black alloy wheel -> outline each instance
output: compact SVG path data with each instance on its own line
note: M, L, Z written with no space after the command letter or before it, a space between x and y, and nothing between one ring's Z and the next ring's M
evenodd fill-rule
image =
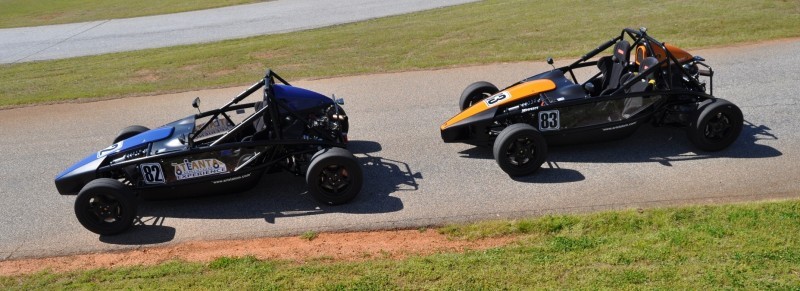
M729 117L721 112L717 112L716 114L709 119L705 127L704 134L707 139L717 141L722 140L729 136L733 127Z
M78 220L85 228L95 233L102 235L111 235L120 233L131 227L136 214L136 210L137 206L134 194L120 182L116 180L107 178L100 178L87 183L80 192L77 197L75 203L75 213Z
M521 176L530 175L540 168L544 162L547 155L547 146L546 141L541 133L530 125L526 124L513 124L501 131L497 138L493 147L493 153L496 161L502 170L510 176Z
M363 172L356 158L347 150L340 148L322 149L312 157L306 176L306 181L308 185L310 194L317 200L325 204L334 205L345 203L355 198L362 188L363 180Z
M705 151L718 151L726 148L734 142L740 134L743 126L743 116L741 110L735 105L726 100L717 98L705 100L698 104L698 108L695 114L693 123L687 129L687 135L690 141L699 149Z

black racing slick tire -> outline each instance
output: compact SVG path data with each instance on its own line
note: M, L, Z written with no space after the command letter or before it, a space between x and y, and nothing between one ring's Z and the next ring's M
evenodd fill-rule
M743 115L741 111L737 106L726 100L717 98L718 99L710 99L700 102L694 116L692 123L687 129L687 135L690 141L699 149L703 151L719 151L728 147L737 139L741 132L743 125Z
M147 131L151 130L150 129L146 127L138 125L134 125L123 128L117 136L113 141L114 144L126 139Z
M80 191L76 199L74 207L75 213L78 220L86 229L94 233L102 235L113 235L123 232L131 227L134 221L137 209L137 202L134 193L119 181L107 178L100 178L87 183Z
M335 148L324 149L316 153L312 158L306 174L306 180L311 196L321 203L332 205L342 204L350 201L356 197L361 190L363 183L363 173L360 164L353 154L346 149L333 147Z
M513 124L502 130L495 141L493 148L493 154L496 161L502 170L512 177L530 175L539 169L546 159L548 149L546 141L543 135L531 125L525 124Z
M494 85L488 82L483 81L479 81L471 84L465 88L461 95L459 102L459 107L462 111L470 107L476 103L482 100L499 92L498 88Z

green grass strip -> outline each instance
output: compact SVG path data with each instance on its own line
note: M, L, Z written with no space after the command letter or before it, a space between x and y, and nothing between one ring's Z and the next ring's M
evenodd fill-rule
M177 0L138 0L134 1L128 0L1 0L0 5L0 28L48 25L109 19L124 18L172 13L214 8L232 5L259 2L259 0L195 0L191 1Z
M43 272L31 275L0 278L0 290L59 289L266 289L380 290L395 289L467 289L670 289L798 289L800 281L800 201L792 201L711 206L704 206L607 212L583 215L559 215L512 221L497 221L447 227L439 230L455 239L476 239L501 235L518 237L518 242L504 247L461 253L443 253L398 260L375 258L360 262L334 262L322 259L301 264L283 261L265 261L252 258L221 258L207 264L176 261L158 265L59 273Z
M488 1L307 31L210 43L68 59L0 66L0 107L88 98L109 98L249 84L260 78L268 66L289 79L322 77L448 67L487 63L543 60L548 56L562 58L578 56L617 35L623 27L647 26L655 38L686 48L695 48L800 36L800 1L764 1L734 0L647 2L630 0L608 1L510 1Z

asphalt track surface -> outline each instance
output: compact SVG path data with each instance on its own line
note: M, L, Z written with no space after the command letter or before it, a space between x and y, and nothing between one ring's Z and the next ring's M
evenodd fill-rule
M171 14L121 19L103 20L79 23L20 28L0 29L0 63L14 63L39 60L55 59L188 44L200 43L309 29L431 9L477 1L473 0L404 0L396 1L374 0L347 0L341 1L319 0L278 0L266 2Z
M441 143L438 127L458 111L456 103L461 90L472 81L487 80L504 86L550 67L542 63L516 63L293 82L298 86L345 98L351 122L351 147L365 170L366 182L360 195L352 203L334 207L319 205L307 194L304 179L283 173L265 175L254 190L237 194L167 201L141 201L141 222L121 236L98 236L82 228L73 215L74 196L59 196L53 184L54 175L89 154L107 146L120 128L134 123L154 127L197 112L189 105L195 96L201 96L205 110L225 102L244 88L233 88L75 104L61 104L4 110L0 116L0 145L4 157L0 161L0 214L0 259L103 251L196 240L296 235L306 231L337 231L419 227L485 219L630 208L792 198L800 197L800 133L798 93L800 39L729 48L695 51L716 69L715 94L741 106L746 122L741 136L729 149L715 153L696 153L681 129L643 127L628 139L604 143L552 148L544 168L532 176L512 180L498 168L489 150L461 144ZM254 83L262 72L253 72Z

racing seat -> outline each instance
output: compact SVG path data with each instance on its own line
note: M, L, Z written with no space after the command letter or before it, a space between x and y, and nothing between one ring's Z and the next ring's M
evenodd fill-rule
M652 88L655 84L655 77L658 71L656 70L647 75L643 79L626 89L625 92L628 93L645 92ZM623 76L620 81L620 84L624 84L633 77L643 73L643 72L652 67L657 65L659 61L653 57L648 57L640 62L638 73L628 73Z
M620 86L620 79L624 74L629 61L629 55L630 43L625 40L621 40L615 45L612 57L611 58L611 71L602 72L604 76L603 89L600 95L604 95L612 92ZM607 61L603 62L607 64L602 64L599 60L598 67L602 66L601 70L608 68Z
M635 93L644 92L652 90L655 85L655 77L658 71L658 70L652 72L625 90L626 93ZM622 113L623 118L628 118L639 112L646 107L644 103L644 97L636 97L626 98L624 101L624 105ZM647 57L640 62L638 73L628 73L621 78L621 84L625 84L630 79L642 73L653 66L657 66L659 62L655 57ZM653 102L652 98L648 98L648 104Z

